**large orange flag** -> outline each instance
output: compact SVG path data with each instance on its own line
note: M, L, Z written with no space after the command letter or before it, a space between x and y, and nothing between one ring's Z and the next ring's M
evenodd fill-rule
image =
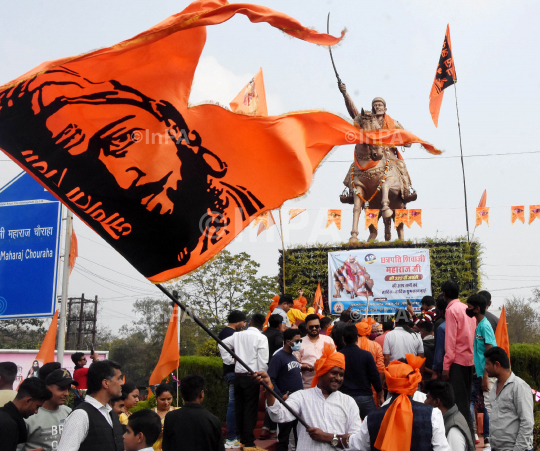
M47 333L43 341L39 351L35 359L43 364L53 362L55 361L55 354L58 318L58 311L57 309L53 317Z
M451 45L450 32L448 24L442 49L434 81L431 90L429 98L430 98L429 108L434 123L437 128L438 125L438 119L444 93L444 89L454 84L457 80Z
M360 142L398 146L418 141L434 155L441 152L406 130L385 130L364 132L336 115L322 111L298 112L278 116L256 117L234 113L215 104L188 107L192 81L206 38L206 26L222 23L236 14L246 15L251 22L266 22L292 36L315 44L329 46L337 44L341 39L306 28L294 19L267 7L243 3L229 4L224 0L197 0L181 12L127 41L83 55L47 62L0 88L0 148L51 192L152 282L159 283L191 272L215 256L258 215L281 206L285 200L300 196L308 190L316 167L334 146Z
M495 333L495 337L498 347L504 349L510 360L510 347L508 334L506 317L504 304L502 310L497 326Z
M170 319L159 360L149 380L149 385L157 385L178 367L180 357L179 353L178 332L177 322L178 320L178 306L175 305Z
M253 116L268 116L264 83L262 69L262 67L257 74L250 81L240 92L230 104L232 111L237 112L241 112Z

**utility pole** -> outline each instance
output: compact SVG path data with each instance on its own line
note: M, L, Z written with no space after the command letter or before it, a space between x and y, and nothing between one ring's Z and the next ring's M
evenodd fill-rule
M66 320L67 314L67 299L70 269L69 260L71 249L71 242L73 227L73 213L66 207L67 211L65 228L66 234L65 233L64 253L63 257L64 259L62 285L60 317L60 323L58 339L57 360L63 366L63 362L65 347Z

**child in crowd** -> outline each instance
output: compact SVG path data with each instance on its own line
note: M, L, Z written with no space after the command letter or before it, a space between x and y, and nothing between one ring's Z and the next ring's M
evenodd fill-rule
M126 428L127 429L124 435L124 445L125 451L151 451L153 450L152 446L158 438L161 432L161 419L156 413L150 410L142 410L135 413L130 416Z

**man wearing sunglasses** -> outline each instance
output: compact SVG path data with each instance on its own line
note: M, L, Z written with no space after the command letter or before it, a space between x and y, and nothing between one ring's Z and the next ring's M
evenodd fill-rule
M274 390L283 397L285 398L290 394L303 389L303 383L301 374L302 366L298 359L293 355L293 351L299 351L301 346L301 336L298 329L286 329L283 334L284 343L283 348L274 355L270 362L268 373L274 386ZM279 427L277 451L287 451L289 444L289 437L292 429L294 433L295 447L297 440L296 428L298 420L280 424Z
M311 383L314 377L313 367L316 361L322 356L324 344L327 343L334 345L332 338L324 335L320 335L320 318L315 314L311 314L306 317L305 321L308 334L303 338L299 355L299 359L303 365L307 365L308 369L302 372L302 376L305 390L311 387Z

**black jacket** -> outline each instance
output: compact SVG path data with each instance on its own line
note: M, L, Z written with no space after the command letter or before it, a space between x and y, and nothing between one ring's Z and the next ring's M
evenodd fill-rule
M282 332L279 331L275 328L269 327L262 333L267 337L269 345L269 361L277 350L282 348L284 343L283 336Z
M343 383L340 388L340 391L351 396L372 396L372 385L376 392L382 392L382 385L378 371L373 357L371 353L361 349L356 343L344 346L339 352L345 355L345 371Z
M0 408L0 451L15 451L18 444L26 442L27 438L27 431L25 422L22 415L13 402L8 402L4 407Z

